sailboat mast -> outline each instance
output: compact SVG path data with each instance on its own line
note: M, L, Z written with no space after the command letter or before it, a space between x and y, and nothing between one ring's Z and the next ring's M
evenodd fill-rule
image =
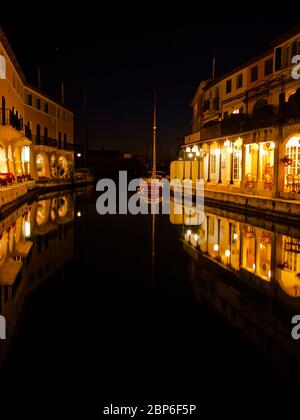
M156 123L156 89L154 92L154 106L153 125L153 154L152 173L152 178L156 179L156 132L157 128Z

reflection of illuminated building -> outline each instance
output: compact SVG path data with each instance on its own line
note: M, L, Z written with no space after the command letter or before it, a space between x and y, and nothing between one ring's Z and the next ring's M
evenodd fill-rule
M26 296L54 273L67 261L72 258L74 251L73 219L74 215L74 199L72 195L47 197L30 205L25 205L9 216L1 223L0 234L0 313L7 319L7 339L4 346L0 347L0 362L4 354L5 348L12 334Z
M290 226L285 227L280 224L270 223L274 231L265 228L266 221L251 218L251 224L246 223L246 216L238 215L219 209L206 208L202 224L190 224L189 214L183 214L175 220L179 226L184 250L190 257L189 261L191 278L197 298L209 301L215 310L237 327L262 350L267 353L269 358L285 373L300 378L300 356L298 343L291 338L291 320L293 315L299 313L300 305L300 229L293 228L293 237L289 236ZM174 214L169 217L175 222Z

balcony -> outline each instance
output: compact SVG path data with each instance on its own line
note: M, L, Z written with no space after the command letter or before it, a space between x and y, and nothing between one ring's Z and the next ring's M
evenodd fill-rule
M268 105L262 108L255 110L252 115L242 114L233 114L228 118L221 121L211 121L205 124L200 130L200 136L201 140L206 140L243 133L252 130L276 126L290 122L291 119L296 120L300 120L300 98L297 102L295 99L287 103L283 103L280 107L279 112L274 109L272 105Z
M75 149L75 145L72 143L65 143L64 145L64 149L70 151L74 151Z
M21 118L17 115L10 109L6 109L0 108L0 124L3 126L9 126L13 128L18 131L22 131L23 129L23 119Z
M26 125L25 126L25 135L28 139L32 140L32 132L30 128Z

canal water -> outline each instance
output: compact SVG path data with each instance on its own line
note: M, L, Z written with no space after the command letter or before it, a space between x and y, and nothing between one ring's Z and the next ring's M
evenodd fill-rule
M207 207L204 217L192 210L179 214L161 215L109 215L97 215L94 192L83 190L72 194L64 193L41 197L35 202L24 205L1 223L0 256L1 312L7 319L7 339L0 340L1 374L1 389L11 392L95 392L110 400L130 399L134 401L179 401L213 399L269 399L291 398L298 388L300 373L299 342L291 337L291 317L300 313L300 259L300 229Z

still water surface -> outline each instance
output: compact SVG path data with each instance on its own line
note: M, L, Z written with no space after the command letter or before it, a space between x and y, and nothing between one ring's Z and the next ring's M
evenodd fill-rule
M95 205L96 197L85 190L74 194L62 194L42 197L34 203L27 204L1 222L0 259L1 314L7 318L7 340L0 340L2 388L11 391L97 391L108 397L141 398L157 397L188 398L274 398L289 397L296 389L300 376L299 343L291 338L291 317L300 312L300 259L300 229L261 220L207 207L204 220L194 211L180 215L149 215L97 215Z

